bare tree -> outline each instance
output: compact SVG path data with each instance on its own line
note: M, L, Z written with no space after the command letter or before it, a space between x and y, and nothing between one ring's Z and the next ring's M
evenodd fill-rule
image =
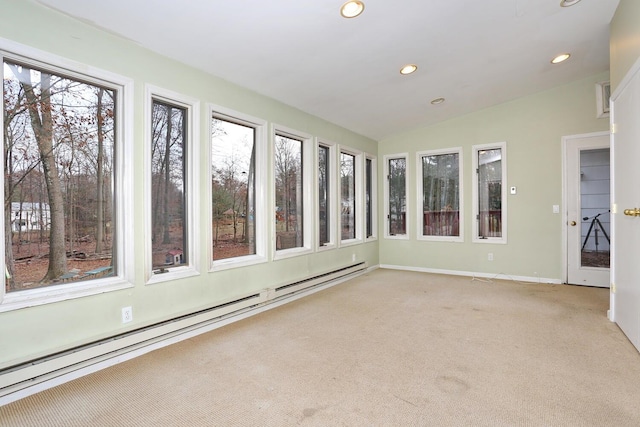
M159 254L165 250L172 249L183 249L186 239L185 216L184 218L185 204L184 148L186 131L185 125L186 109L154 100L152 112L152 140L151 153L152 175L152 202L153 206L152 223L152 238L153 250L158 256L154 264L164 264L164 260Z
M99 88L97 92L97 109L96 113L97 125L97 144L96 179L96 240L95 253L101 253L104 249L104 230L105 226L104 213L104 173L103 169L104 159L104 134L103 99L105 92L103 88Z
M276 136L275 149L276 200L277 206L283 210L283 219L285 226L285 231L290 231L290 228L297 230L298 223L292 219L292 215L300 216L299 207L301 201L298 192L300 185L301 178L300 174L301 170L301 142L280 136Z
M163 243L167 244L171 243L170 230L169 231L170 223L169 198L170 178L170 158L172 141L173 117L173 107L169 105L167 107L167 121L166 125L167 127L165 139L164 170L164 180L163 203L163 229L164 227Z
M49 263L47 272L41 281L53 280L65 274L67 270L66 250L65 246L64 203L61 185L56 164L53 146L53 124L51 98L52 93L51 74L40 72L40 94L37 93L31 79L31 70L27 67L10 65L13 72L19 80L25 96L32 130L37 143L44 174L51 214Z

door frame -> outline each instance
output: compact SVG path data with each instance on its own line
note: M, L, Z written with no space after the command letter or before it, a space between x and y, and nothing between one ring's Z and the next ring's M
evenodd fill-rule
M609 149L611 150L610 131L600 131L582 134L567 135L562 137L562 255L563 277L563 283L568 283L568 277L569 273L568 268L568 230L569 215L568 208L568 169L567 165L568 161L568 143L576 139L580 139L609 136ZM610 164L611 170L611 175L613 175L613 164ZM611 273L610 278L611 281Z

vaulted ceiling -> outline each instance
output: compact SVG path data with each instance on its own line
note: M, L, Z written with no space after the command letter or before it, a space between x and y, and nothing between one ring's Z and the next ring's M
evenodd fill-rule
M36 0L43 4L95 26L129 39L149 49L270 97L376 140L380 140L407 129L431 124L602 72L609 69L609 25L619 0L583 0L570 7L560 7L560 0L365 0L365 11L358 18L344 19L338 11L344 0L198 0L180 1L110 0L106 2L79 0ZM399 73L401 66L415 63L419 70L406 77ZM554 56L565 52L572 54L567 61L556 65L549 63ZM431 101L441 97L446 99L442 104L432 106Z

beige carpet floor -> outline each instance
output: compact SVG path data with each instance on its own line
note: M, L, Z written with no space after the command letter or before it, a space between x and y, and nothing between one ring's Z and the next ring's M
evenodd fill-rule
M377 270L324 291L40 393L0 408L0 426L515 426L640 426L640 356L616 325L606 320L609 290L565 285L525 284L508 281L480 282L469 278L385 270Z

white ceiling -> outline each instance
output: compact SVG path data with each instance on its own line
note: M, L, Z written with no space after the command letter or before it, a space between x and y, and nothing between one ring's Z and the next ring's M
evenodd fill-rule
M41 3L93 25L130 39L147 48L273 98L378 141L408 129L431 124L608 70L609 66L609 25L619 0L584 0L571 7L561 8L559 0L365 0L365 12L356 19L343 19L338 12L343 0L153 0L111 0L107 2L80 0L36 0ZM401 76L398 70L407 63L416 63L420 68L412 76ZM553 56L565 52L573 54L569 60L559 65L549 64ZM445 104L434 106L429 102L436 97L446 97Z

